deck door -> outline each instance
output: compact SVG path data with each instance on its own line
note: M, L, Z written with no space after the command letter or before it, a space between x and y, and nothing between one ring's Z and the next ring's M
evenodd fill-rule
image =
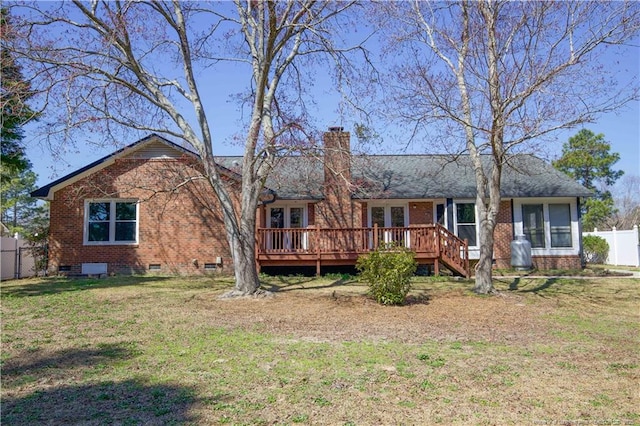
M268 248L275 250L297 250L306 249L307 243L307 238L306 233L301 230L304 228L304 207L300 206L287 206L283 207L274 207L270 208L270 216L269 227L275 230L268 234Z
M370 227L376 225L380 228L406 228L406 223L405 206L400 205L390 206L372 206L370 212ZM378 242L387 244L391 243L395 243L409 247L409 233L404 229L386 229L378 231Z

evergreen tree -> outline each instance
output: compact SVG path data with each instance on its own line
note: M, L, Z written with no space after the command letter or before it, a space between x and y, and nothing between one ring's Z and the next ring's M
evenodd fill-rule
M18 175L4 181L0 185L2 196L0 200L0 208L2 223L10 230L11 234L18 233L26 236L29 232L29 223L34 216L37 209L37 199L30 197L30 192L36 189L35 184L37 177L35 173L30 170L25 170Z
M48 205L40 203L37 199L31 197L30 193L36 189L35 184L38 176L31 170L23 170L20 174L0 182L0 191L2 195L0 199L0 217L4 225L8 228L11 235L18 234L29 242L30 250L36 261L36 267L38 271L46 270L47 256L47 243L49 228L49 212Z
M37 114L26 105L27 100L33 96L29 82L24 81L20 68L15 62L8 47L8 43L14 38L7 9L3 8L0 11L1 57L1 75L0 104L2 109L1 116L2 131L1 136L1 152L0 161L2 165L0 176L2 182L8 181L20 174L21 172L30 168L30 163L26 156L22 142L24 136L22 126L31 120L37 118Z
M583 230L591 231L595 227L602 226L615 213L615 209L612 194L607 188L612 186L625 172L613 170L613 166L620 158L619 154L610 152L611 147L603 134L594 134L591 130L583 129L570 139L563 146L561 158L553 163L554 167L567 174L587 188L594 192L594 197L583 200L582 205Z

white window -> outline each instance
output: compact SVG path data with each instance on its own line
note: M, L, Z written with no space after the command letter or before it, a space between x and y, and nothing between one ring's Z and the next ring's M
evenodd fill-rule
M549 216L551 239L551 247L572 247L571 219L570 204L549 204Z
M532 248L532 254L537 256L578 255L580 251L579 236L579 226L577 206L574 198L564 197L562 198L533 198L513 200L514 236L524 234L531 244Z
M95 200L87 201L85 205L84 243L89 245L112 244L135 244L138 240L138 203L134 200Z
M281 207L270 207L269 220L267 226L271 228L302 228L306 226L306 210L304 206L285 206Z
M462 239L467 239L469 246L473 247L477 246L476 212L475 214L475 203L456 203L456 216L457 236Z
M531 243L532 248L544 248L549 246L552 248L573 248L571 212L570 204L566 203L541 204L522 204L523 233Z
M532 248L545 248L545 230L544 223L543 204L523 204L522 206L523 226L524 234L530 242Z

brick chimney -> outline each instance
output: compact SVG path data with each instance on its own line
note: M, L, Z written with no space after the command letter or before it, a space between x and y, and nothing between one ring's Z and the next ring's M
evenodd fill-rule
M324 151L324 200L319 208L321 226L333 228L347 228L359 226L360 221L354 209L351 191L351 167L350 134L341 127L330 127L328 132L323 135Z
M351 163L350 140L350 133L344 131L343 127L330 127L328 132L323 135L324 151L324 175L325 185L330 184L332 185L341 183L348 191L348 185L343 184L351 182Z

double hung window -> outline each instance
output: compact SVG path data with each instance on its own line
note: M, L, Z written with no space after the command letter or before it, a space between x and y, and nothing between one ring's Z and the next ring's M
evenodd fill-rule
M87 201L85 209L85 244L128 244L137 243L138 233L138 205L136 201L130 200L98 200L94 201Z
M532 248L545 248L545 230L544 225L543 204L526 204L522 206L523 224L523 228L524 234L530 242Z
M565 203L559 204L522 204L523 228L524 234L531 243L532 248L545 248L549 243L551 248L568 248L573 246L572 239L572 226L570 205Z
M571 219L569 204L549 204L549 216L551 239L551 247L572 247Z
M475 203L456 203L456 212L457 234L459 238L468 240L468 244L473 247L477 245L476 236L476 226Z

